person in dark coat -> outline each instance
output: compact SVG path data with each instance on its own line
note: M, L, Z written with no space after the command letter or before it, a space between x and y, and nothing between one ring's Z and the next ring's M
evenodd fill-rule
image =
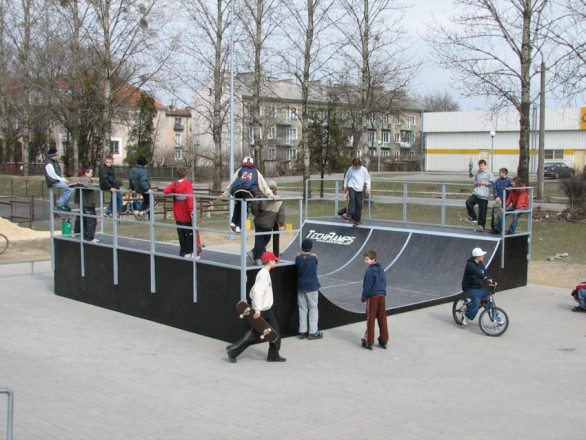
M137 164L131 169L129 177L129 188L142 196L142 202L139 210L132 212L137 220L145 220L151 207L151 197L152 193L149 173L146 167L148 161L145 156L140 155L137 160Z

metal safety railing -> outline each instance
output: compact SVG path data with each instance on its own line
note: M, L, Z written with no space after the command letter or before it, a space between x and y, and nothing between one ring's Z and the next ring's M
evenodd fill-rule
M14 394L12 390L8 388L0 388L0 394L7 394L7 411L6 434L6 440L13 440L13 424L14 402Z
M160 256L185 261L184 257L156 251L156 233L158 228L191 229L193 233L195 250L196 232L208 232L223 235L229 240L233 240L235 236L240 236L240 291L242 300L246 298L247 238L251 236L272 234L277 235L289 233L299 233L302 222L302 202L301 197L280 197L281 202L298 201L298 220L299 228L282 231L273 231L264 233L248 232L246 226L248 206L252 201L271 200L264 198L257 198L246 200L230 198L230 209L226 218L226 229L219 229L200 226L196 207L201 199L212 202L223 199L219 196L215 196L199 194L179 194L193 199L193 219L192 226L183 226L157 221L153 201L145 222L137 220L132 216L127 219L119 215L117 203L112 203L112 239L112 245L101 242L92 245L112 248L113 258L113 284L117 286L119 281L118 262L118 251L122 250L143 253L149 255L150 271L150 289L152 294L156 293L156 257ZM84 212L83 197L79 197L80 207L78 212L55 211L55 194L51 188L49 198L51 211L65 217L80 217L80 240L73 236L64 238L81 242L80 255L81 276L85 277L85 261L84 254L87 246L83 239L84 235L84 225L83 218L93 218L97 221L101 219L100 230L104 234L104 218L103 214L105 206L103 192L96 188L76 188L75 191L99 191L99 205L96 209L101 212L94 214ZM127 238L120 230L120 225L129 223L138 224L148 228L148 250L127 247L122 244L119 238ZM234 203L242 203L241 233L237 234L228 228L233 210ZM193 266L193 302L197 302L197 270L200 259L191 259ZM206 264L231 268L234 266L215 261L205 260ZM51 246L51 253L52 269L55 270L55 251L53 240ZM51 237L55 232L55 220L53 214L50 221ZM164 193L152 192L151 196L155 201L157 197L162 197ZM164 194L164 196L174 196L178 194Z

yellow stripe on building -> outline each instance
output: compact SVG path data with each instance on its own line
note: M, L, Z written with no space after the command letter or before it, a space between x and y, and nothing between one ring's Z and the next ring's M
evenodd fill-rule
M519 155L519 149L497 149L491 150L490 148L484 149L441 149L431 148L426 150L426 153L430 155L468 155L481 154L481 152L486 152L491 153L494 155ZM575 151L574 149L564 149L563 152L564 155L573 155ZM529 152L530 155L538 155L539 151L538 149L530 149Z

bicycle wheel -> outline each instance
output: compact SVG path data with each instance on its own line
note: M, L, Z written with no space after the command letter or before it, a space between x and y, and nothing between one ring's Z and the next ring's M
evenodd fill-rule
M9 241L7 237L3 234L0 234L0 254L5 252L8 248L9 246Z
M465 310L464 306L467 304L467 299L465 299L461 297L458 297L454 302L452 308L452 313L454 320L458 325L462 325L463 317Z
M481 312L479 319L479 325L482 332L489 336L494 336L494 337L502 335L508 329L509 323L508 316L505 311L498 307L494 307Z

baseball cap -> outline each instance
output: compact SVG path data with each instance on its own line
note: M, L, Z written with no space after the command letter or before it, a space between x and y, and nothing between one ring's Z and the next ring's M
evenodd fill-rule
M482 250L481 248L474 248L472 251L472 255L473 257L484 256L487 252Z
M252 157L251 157L248 156L243 159L243 163L254 163L254 161Z
M266 252L262 254L261 258L262 262L266 262L271 260L278 261L280 260L274 253L270 252Z

